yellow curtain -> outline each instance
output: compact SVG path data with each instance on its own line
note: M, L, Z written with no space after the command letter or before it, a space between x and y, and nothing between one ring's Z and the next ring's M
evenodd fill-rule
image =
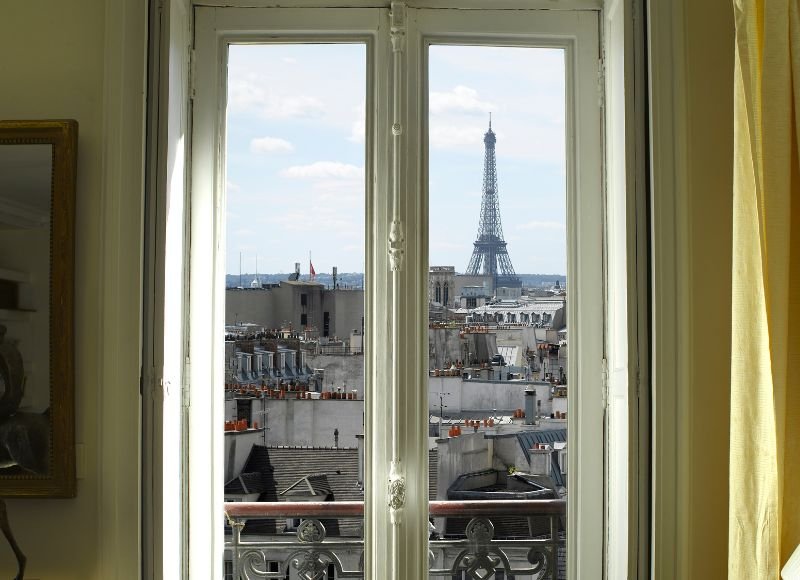
M734 181L732 381L729 534L729 578L736 580L779 579L781 568L800 542L800 162L798 157L800 124L800 0L733 0L736 24Z

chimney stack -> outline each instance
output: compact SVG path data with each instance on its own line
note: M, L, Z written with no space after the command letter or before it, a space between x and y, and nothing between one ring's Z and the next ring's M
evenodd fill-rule
M536 391L531 387L527 387L524 394L525 408L525 418L524 423L527 425L532 425L535 423Z
M550 477L552 469L551 458L552 450L546 445L537 445L538 449L534 448L529 450L530 458L529 472L533 475L545 476Z

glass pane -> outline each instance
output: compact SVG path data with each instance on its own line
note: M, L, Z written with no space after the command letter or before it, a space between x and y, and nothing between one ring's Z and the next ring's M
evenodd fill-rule
M429 333L429 439L432 501L459 501L459 516L446 515L435 503L431 507L433 567L429 577L472 577L471 561L456 556L475 541L506 552L509 568L497 559L494 577L536 578L536 568L546 557L554 573L547 578L565 578L565 502L567 495L567 343L565 89L565 57L562 49L472 46L432 46L429 50L429 200L430 208ZM490 502L496 500L518 500L519 506L492 510L490 527L477 518L470 501ZM540 550L532 560L528 558L532 546Z
M231 45L228 65L225 352L225 502L260 502L268 517L244 520L243 540L262 544L264 560L256 566L264 578L286 578L290 556L304 529L313 542L321 541L321 535L360 546L362 518L337 516L326 510L316 514L299 508L313 502L363 501L362 473L364 385L364 271L366 47L358 44ZM337 552L346 570L358 570L360 549ZM232 542L232 529L226 526L226 542ZM333 578L326 563L324 578ZM229 544L225 560L233 560Z

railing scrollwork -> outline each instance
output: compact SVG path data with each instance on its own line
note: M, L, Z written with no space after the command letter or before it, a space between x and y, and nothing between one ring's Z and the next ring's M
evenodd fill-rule
M431 539L429 543L429 578L450 578L463 574L471 580L491 580L500 571L517 578L537 580L557 580L563 577L563 555L559 557L559 550L565 550L565 536L561 523L566 512L566 502L558 500L431 502L430 516L454 518L471 517L461 536ZM363 504L359 502L335 502L313 503L266 502L255 504L226 504L226 515L231 527L226 545L227 558L232 559L233 580L275 579L283 580L289 572L291 577L306 580L329 580L329 572L333 567L335 578L364 578L364 541L357 537L330 537L322 520L363 517ZM540 526L549 521L549 532L532 537L498 538L495 522L509 516L536 518ZM270 537L241 535L247 521L262 518L280 519L289 518L302 520L294 534L276 534Z

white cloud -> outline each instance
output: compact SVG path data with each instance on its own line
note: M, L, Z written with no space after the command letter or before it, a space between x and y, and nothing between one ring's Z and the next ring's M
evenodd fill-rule
M485 130L477 127L432 124L429 135L429 139L431 147L442 149L449 148L466 148L481 151L483 146L483 137Z
M432 114L437 114L449 112L487 113L496 109L496 105L490 102L479 99L478 93L475 89L461 85L458 85L450 91L444 92L431 92L429 96L429 109Z
M303 95L288 96L282 95L271 95L267 100L262 110L263 114L268 118L316 117L322 115L324 109L324 105L320 100L315 97Z
M267 81L251 74L247 76L232 78L229 85L229 105L236 110L255 110L263 117L269 119L281 119L315 117L321 116L325 110L324 103L316 97L301 94L293 95L281 94L271 89Z
M297 179L363 179L364 175L364 168L349 164L329 161L319 161L311 164L292 166L281 171L281 175L288 178Z
M228 192L237 192L241 189L239 185L229 180L226 183L226 188Z
M566 228L565 224L553 221L532 221L527 223L517 225L515 229L522 230L557 230L564 231Z
M285 139L265 136L267 137L255 138L250 141L250 150L254 153L284 153L294 151L294 145Z

